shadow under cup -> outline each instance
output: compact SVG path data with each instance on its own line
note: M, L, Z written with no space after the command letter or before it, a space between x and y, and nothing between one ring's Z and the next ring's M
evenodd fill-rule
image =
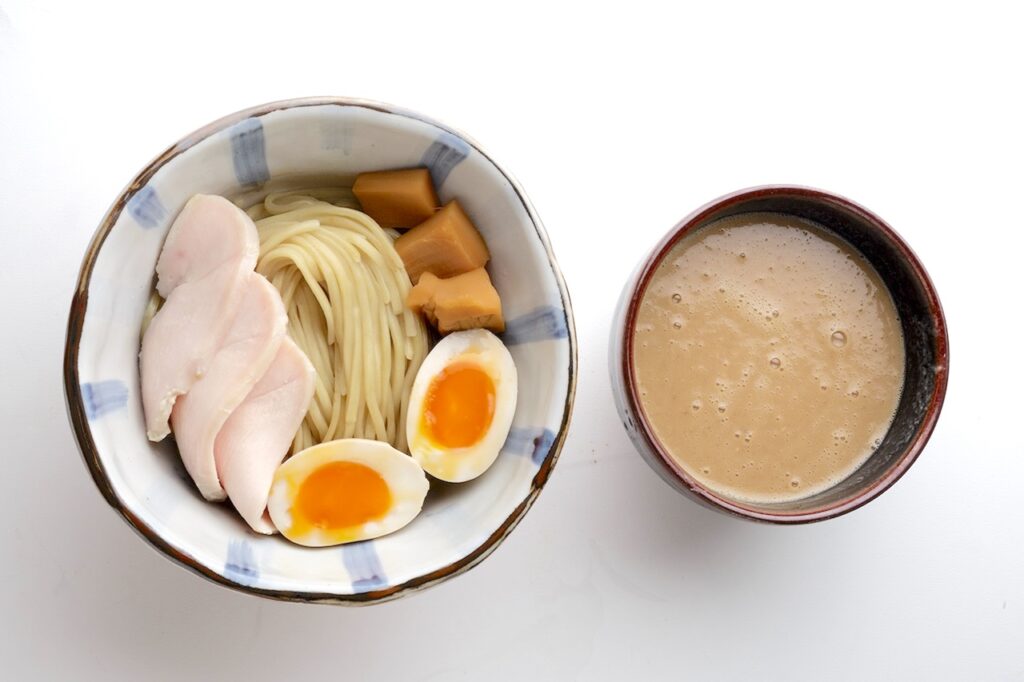
M679 491L712 508L749 519L777 523L800 523L832 518L859 507L885 491L911 466L925 445L937 421L946 390L948 371L948 343L945 322L938 296L924 268L905 242L879 217L845 198L804 187L771 186L740 191L712 202L681 222L655 247L625 287L613 329L610 360L613 383L620 415L637 449L657 473ZM633 369L633 330L646 287L664 257L680 239L719 219L740 214L762 212L782 213L813 221L851 244L872 264L889 290L900 317L905 344L906 367L903 392L891 428L870 458L853 474L823 492L792 502L755 504L726 497L709 490L688 474L672 457L654 435L639 397Z

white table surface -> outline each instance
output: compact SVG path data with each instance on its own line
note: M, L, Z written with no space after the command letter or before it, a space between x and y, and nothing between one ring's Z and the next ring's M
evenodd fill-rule
M0 350L3 518L0 524L0 676L11 679L433 680L674 679L766 680L799 679L1024 680L1024 420L1021 413L1024 134L1022 17L978 2L963 10L901 9L890 3L735 6L720 2L661 16L634 2L608 9L419 2L403 8L371 2L327 5L179 2L109 8L90 2L52 8L0 0ZM579 343L579 381L574 418L561 460L533 510L494 555L468 574L406 600L360 609L277 603L233 592L191 575L147 546L103 502L80 459L64 412L61 367L68 304L83 250L109 202L140 167L180 136L220 116L264 101L313 94L357 95L414 108L470 133L521 181L546 225L573 297ZM928 266L945 306L951 334L952 374L943 416L922 458L892 490L853 515L805 528L764 527L719 516L676 495L639 459L614 414L606 363L610 314L627 272L661 234L697 205L736 188L772 182L818 185L862 202L895 225Z

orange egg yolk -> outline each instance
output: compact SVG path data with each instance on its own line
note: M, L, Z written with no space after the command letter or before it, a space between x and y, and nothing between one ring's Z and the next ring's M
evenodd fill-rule
M486 434L494 415L495 407L495 388L491 377L477 365L467 362L456 362L443 369L432 381L427 391L421 428L434 443L442 447L453 448L467 447L476 443Z
M300 485L293 507L294 514L303 524L324 530L339 530L361 525L384 516L391 506L392 498L388 485L377 471L360 463L344 461L326 463L311 473Z

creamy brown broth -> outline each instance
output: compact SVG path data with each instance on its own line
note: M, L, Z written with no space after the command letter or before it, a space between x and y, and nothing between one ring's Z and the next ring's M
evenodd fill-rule
M641 402L657 438L689 474L720 495L756 503L793 501L822 491L850 475L870 456L891 424L902 391L905 356L900 322L890 294L875 271L855 249L811 222L784 215L763 213L734 216L716 221L674 245L655 272L642 298L634 334L634 365Z

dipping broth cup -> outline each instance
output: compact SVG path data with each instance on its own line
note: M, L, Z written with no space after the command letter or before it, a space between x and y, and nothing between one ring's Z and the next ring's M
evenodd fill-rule
M941 411L948 380L948 339L943 312L933 284L913 251L886 222L865 208L845 198L820 190L795 186L765 186L735 192L710 202L680 222L655 246L626 283L613 321L609 360L613 390L619 414L634 445L646 461L669 485L688 497L712 509L750 520L782 524L804 523L834 518L864 505L892 486L914 463L930 437ZM901 321L906 357L904 388L892 425L872 455L851 475L822 492L795 501L759 504L744 502L718 494L702 484L681 466L654 434L638 390L634 364L634 333L638 312L655 271L677 242L712 222L725 217L754 212L769 212L789 215L813 221L855 247L877 271L891 294Z

